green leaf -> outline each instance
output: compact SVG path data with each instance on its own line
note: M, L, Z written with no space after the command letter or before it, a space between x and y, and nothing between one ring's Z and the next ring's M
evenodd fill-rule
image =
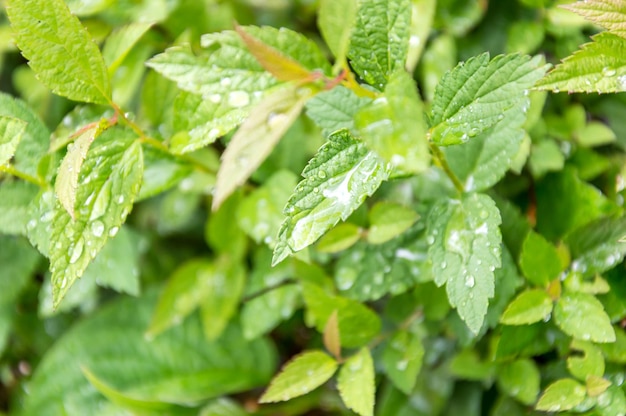
M529 168L534 178L541 178L547 173L561 171L565 164L565 158L558 144L553 140L543 140L531 146L531 153L528 162Z
M143 147L144 161L144 171L140 193L136 200L143 200L159 194L174 186L187 176L192 172L192 167L188 164L184 163L170 154L164 151L156 149L150 146Z
M258 104L231 140L222 157L222 163L218 172L216 187L212 206L214 210L239 186L243 184L269 154L283 135L299 115L306 101L313 93L308 87L300 88L294 85L283 88L269 95Z
M477 351L470 349L464 349L455 355L449 364L449 370L454 375L466 379L479 381L480 380L487 380L492 378L494 367L493 363L484 360L478 355Z
M245 233L233 219L233 213L236 213L241 202L241 193L237 192L228 198L219 210L210 215L205 226L205 239L210 247L216 252L225 254L235 259L244 258L247 246L247 239Z
M283 219L282 210L290 196L292 189L297 185L297 178L295 174L286 170L282 170L275 173L265 181L263 186L253 191L241 201L237 210L237 221L242 230L258 243L265 243L271 246L275 243L274 239L278 232Z
M55 192L60 203L74 221L76 219L75 212L76 195L78 186L80 171L92 143L108 126L108 120L102 120L100 123L89 126L71 143L68 145L67 152L59 167L55 183Z
M494 270L501 265L501 235L498 227L501 221L499 212L492 199L483 194L470 194L464 196L462 200L443 199L434 206L428 218L428 241L433 243L427 250L433 264L433 275L438 286L445 284L450 303L458 312L471 331L477 334L481 327L487 310L488 299L494 296Z
M294 358L283 367L278 375L274 377L265 393L259 400L262 403L266 403L284 401L303 395L315 389L326 382L335 372L337 367L337 363L332 357L321 351L314 350L307 351Z
M337 382L337 387L343 402L350 409L359 415L364 416L373 416L374 412L375 392L374 364L369 349L365 347L355 354L347 359L340 369Z
M382 361L386 372L388 376L395 386L406 394L410 395L414 387L417 380L417 376L421 369L425 351L421 341L414 333L404 330L400 330L391 338L384 349Z
M344 61L347 53L350 42L350 38L356 22L357 8L357 0L321 0L319 6L317 24L325 41L335 58L336 62L340 63Z
M254 339L270 331L282 322L290 318L301 303L300 288L296 285L292 284L276 288L270 291L245 302L243 305L240 318L244 336L248 339Z
M418 62L433 24L436 7L436 0L412 0L411 3L412 10L410 28L410 35L406 63L406 68L409 73L413 73Z
M242 408L238 402L227 398L221 397L210 402L210 403L203 407L198 416L247 416L250 414Z
M27 229L27 225L30 220L28 211L29 203L35 199L38 193L38 188L34 185L24 181L10 181L6 180L0 183L0 211L2 214L0 217L0 233L10 235L26 235Z
M0 166L9 162L14 155L20 141L26 128L26 122L15 118L0 116Z
M529 105L527 95L529 90L544 74L547 67L541 64L541 57L531 58L527 56L513 55L500 55L489 61L489 54L485 53L460 64L442 78L436 90L432 108L430 138L437 145L447 146L466 142L503 120L505 111L514 108L525 113Z
M346 220L351 213L362 204L365 198L373 194L387 177L387 172L380 158L368 150L364 144L354 138L344 129L331 135L328 142L323 146L315 157L311 159L302 174L305 179L298 184L284 211L287 216L281 227L272 264L277 264L291 253L299 251L312 244L341 220Z
M500 318L500 322L507 325L524 325L538 322L547 318L552 311L553 305L552 300L544 290L538 289L528 289L517 296L508 306Z
M574 12L603 27L612 33L620 36L626 39L626 8L621 0L594 0L592 1L581 1L561 6L567 9Z
M581 49L566 58L558 65L544 78L537 84L538 88L555 92L564 91L571 93L575 92L598 93L614 93L626 91L626 39L615 34L604 32L592 37L593 42L582 45Z
M356 25L352 33L348 54L352 67L360 77L373 86L382 90L386 84L389 76L393 73L404 68L408 51L411 10L410 0L360 0L358 8Z
M414 210L401 205L388 202L379 202L371 209L368 215L369 219L370 227L367 234L367 241L371 244L381 244L386 242L401 234L407 230L418 220L419 216Z
M323 137L326 137L337 130L346 129L352 133L356 134L354 119L359 110L371 102L371 99L357 96L352 90L342 86L338 86L328 91L324 91L318 94L307 102L305 106L306 110L306 115L314 121L322 130Z
M152 27L153 23L135 22L124 26L120 27L108 36L104 45L102 52L104 61L108 68L108 72L111 76L122 63L133 47L148 30Z
M602 354L602 350L591 343L577 340L574 340L570 348L575 351L580 351L584 354L582 356L578 353L574 353L567 358L567 365L568 369L572 375L582 381L586 381L589 375L590 376L602 377L604 375L605 365L604 358Z
M173 135L170 141L170 148L173 154L183 154L196 150L209 144L233 130L245 120L249 112L247 108L233 108L221 102L216 103L199 95L189 93L182 91L174 101L174 128L177 133Z
M155 293L139 298L124 298L111 303L74 326L59 339L39 364L30 382L30 394L25 397L24 414L51 416L67 413L67 409L71 409L71 414L93 415L99 414L106 401L84 376L81 367L86 368L100 380L121 393L139 400L186 405L227 394L240 392L263 385L271 377L276 360L275 353L269 342L263 339L247 342L236 327L229 327L218 341L211 342L206 340L198 319L188 319L180 326L151 341L146 340L144 336L156 299Z
M50 239L56 243L50 245L50 253L54 303L57 306L71 285L81 276L88 265L104 245L108 238L115 235L131 210L133 202L139 191L143 172L143 163L141 147L138 142L118 130L112 129L103 134L91 148L81 170L76 197L76 216L73 220L59 203L55 206Z
M580 130L576 133L576 139L579 144L584 147L593 147L605 145L615 142L617 138L613 130L604 123L592 121L586 124L585 127Z
M215 270L209 279L204 279L205 288L200 288L196 287L196 290L202 292L201 303L201 315L205 334L208 340L213 340L218 339L225 329L231 318L236 312L246 279L246 269L239 263L232 260L227 256L222 256L216 261Z
M586 396L586 391L584 386L572 379L561 379L554 382L548 386L540 398L536 405L536 410L551 412L558 412L572 409L582 402Z
M557 301L554 311L554 318L557 325L567 334L578 340L589 341L600 343L615 342L615 331L611 325L610 320L603 308L602 304L592 295L581 293L566 293Z
M497 377L497 382L500 389L510 396L515 398L526 405L530 405L534 403L540 390L540 386L541 376L539 370L533 360L527 359L520 359L512 362L506 363L499 367Z
M13 158L13 165L18 169L33 176L38 176L37 167L41 158L45 156L48 150L50 134L47 128L41 120L29 106L23 101L4 93L0 93L0 116L17 119L21 120L26 123L26 127L19 142Z
M563 269L558 252L555 246L550 243L540 234L530 230L527 234L523 242L519 259L520 269L528 281L536 285L545 287L553 280L558 277Z
M355 123L360 134L371 149L401 172L414 174L423 172L429 167L430 157L426 135L426 123L422 116L423 106L417 92L415 83L409 74L402 70L391 75L384 91L385 95L360 110L355 117Z
M508 170L513 168L514 160L522 144L524 136L523 124L525 120L525 113L518 107L514 107L502 113L502 120L478 134L470 140L460 145L445 147L443 151L452 171L463 184L466 191L483 191L493 186L502 178Z
M320 239L316 247L318 251L326 253L336 253L347 249L354 245L361 237L363 230L355 224L349 223L342 223L332 229L322 237Z
M97 46L76 17L72 15L63 0L52 0L44 2L33 0L12 0L7 3L6 9L19 47L40 81L57 94L73 100L107 105L111 99L111 88L106 67Z
M626 244L623 240L626 235L626 217L610 216L599 219L579 228L568 235L565 241L569 248L571 257L573 259L571 269L581 273L585 276L590 276L610 270L621 262L626 254Z
M626 410L626 397L622 388L614 384L613 384L597 397L597 403L595 410L602 416L618 415ZM600 379L599 381L608 382L604 379Z
M358 301L328 294L325 290L314 284L302 282L304 298L309 316L306 323L310 326L315 326L319 332L323 332L327 322L333 311L337 311L339 330L341 337L341 345L348 348L353 348L362 346L371 340L379 331L381 327L381 321L376 313Z

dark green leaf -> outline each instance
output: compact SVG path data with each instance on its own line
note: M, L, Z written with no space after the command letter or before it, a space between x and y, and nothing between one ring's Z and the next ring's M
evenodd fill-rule
M396 333L388 342L384 350L382 360L387 374L396 387L408 395L413 389L417 380L417 376L421 368L425 351L421 341L416 335L411 332L405 330L401 330Z

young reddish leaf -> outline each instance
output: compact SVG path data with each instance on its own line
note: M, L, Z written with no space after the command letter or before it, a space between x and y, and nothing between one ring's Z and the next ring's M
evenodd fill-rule
M323 339L324 345L329 352L334 355L337 359L341 359L341 350L340 335L338 321L338 313L335 309L331 314L325 326L323 335Z

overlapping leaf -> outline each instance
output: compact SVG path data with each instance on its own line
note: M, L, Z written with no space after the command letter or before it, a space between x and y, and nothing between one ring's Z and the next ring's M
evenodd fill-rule
M281 227L274 255L273 264L281 261L291 253L301 250L312 244L339 221L344 220L362 203L367 196L372 195L388 175L383 163L377 155L367 149L365 145L351 136L348 131L342 130L330 135L329 140L309 163L301 175L306 179L300 182L285 209L286 218Z
M355 25L358 5L356 0L322 0L319 7L317 24L324 39L329 48L335 57L336 61L341 64L345 59L349 46L351 33Z
M623 1L619 0L584 0L562 6L605 28L609 31L626 39L626 6Z
M593 37L593 42L585 44L580 49L566 59L537 84L540 89L551 90L555 92L564 91L570 92L603 93L614 93L626 91L626 39L617 35L607 32L603 32Z
M108 37L103 49L102 54L110 74L113 74L133 47L150 28L153 23L135 22L117 29Z
M417 376L421 368L425 351L421 341L417 335L405 330L401 330L391 337L383 353L383 363L387 374L395 386L406 394L410 394L414 387L417 380Z
M322 130L322 132L325 137L338 130L342 129L346 129L356 134L354 122L355 116L360 109L370 103L371 99L357 96L353 91L342 86L338 86L330 90L322 92L318 94L306 103L306 115L312 119Z
M408 51L411 10L410 0L364 0L359 2L356 25L352 34L348 55L352 66L359 76L373 86L382 90L386 84L389 76L396 71L404 68Z
M115 235L131 210L133 202L139 191L143 172L143 162L140 144L123 132L116 130L109 130L91 147L80 173L76 198L75 220L59 204L55 207L52 222L50 253L54 302L56 306L75 280L80 277L90 262L104 245L108 238Z
M7 3L7 12L16 36L17 42L24 56L29 60L29 64L40 80L54 92L73 100L107 105L111 98L111 89L106 66L98 48L77 18L71 14L64 0L52 0L43 2L35 0L12 0Z
M554 318L556 323L564 332L578 340L598 342L599 343L614 342L616 338L614 329L611 325L610 320L603 307L596 297L588 293L565 293L557 302L554 311Z
M541 64L541 57L532 58L519 55L500 55L490 61L488 52L460 64L442 78L436 89L431 115L432 127L430 131L430 138L437 145L452 145L466 142L504 119L504 112L513 108L525 112L528 107L527 91L544 75L547 67Z
M428 240L433 242L428 252L433 264L433 272L436 284L441 286L445 283L448 298L472 332L477 333L480 329L487 311L488 299L494 296L494 270L501 265L501 236L499 226L501 221L498 209L492 199L483 194L472 194L464 196L461 200L442 200L432 210L428 219Z
M374 412L375 392L374 363L370 352L368 348L362 348L355 354L346 360L339 372L337 383L337 387L341 397L346 406L351 409L360 416L373 416Z
M12 158L26 128L26 123L23 121L15 118L0 116L0 165L4 165L6 163Z

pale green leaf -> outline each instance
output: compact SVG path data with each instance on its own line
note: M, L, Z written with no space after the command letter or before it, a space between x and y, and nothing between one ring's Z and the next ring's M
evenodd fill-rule
M522 125L525 120L525 114L516 106L502 113L502 120L474 137L467 142L459 145L446 147L442 149L452 171L463 184L466 191L483 191L495 185L505 174L508 170L513 168L515 158L520 149L524 136Z
M418 62L427 40L433 23L436 7L436 0L411 0L411 5L412 11L411 15L409 43L406 62L406 68L409 73L413 73Z
M26 128L26 122L15 118L0 116L0 166L5 164L10 161L14 154L23 135Z
M608 32L603 32L593 37L593 42L582 45L581 49L566 58L536 85L543 90L550 90L554 92L565 91L571 93L575 92L598 93L614 93L626 91L626 39Z
M341 356L341 343L337 311L335 310L330 316L325 325L323 333L323 343L327 351L331 353L335 357L340 360Z
M568 235L565 241L569 248L572 260L571 269L586 276L590 276L610 270L621 262L626 254L626 244L623 240L626 236L626 217L609 216L599 219L579 228Z
M274 377L269 386L259 401L265 403L284 401L303 395L315 389L326 382L335 372L337 367L337 363L332 357L321 351L314 350L312 351L307 351L294 358L283 367L278 375Z
M226 254L216 260L215 269L210 278L205 278L203 282L206 287L200 287L196 286L195 290L201 292L203 295L200 300L201 306L201 315L205 334L208 340L213 340L218 339L223 332L231 318L236 312L246 279L246 271L244 267L236 261L232 260Z
M57 202L54 192L50 187L39 191L28 206L28 217L30 218L26 224L26 234L31 244L39 250L45 257L50 257L50 236L52 233L52 220L55 215L57 207L62 210Z
M55 93L73 100L107 105L111 99L111 88L106 67L96 44L76 17L72 15L63 0L51 0L43 2L35 0L10 0L6 9L19 47L40 80Z
M595 121L591 121L585 125L585 127L576 132L576 139L579 144L584 147L593 147L605 145L615 142L617 138L614 131L604 123Z
M529 169L533 177L537 179L542 178L547 172L557 172L562 170L565 164L565 158L561 149L557 143L553 140L547 139L549 140L543 140L538 143L533 143L531 146L531 153L528 162Z
M389 76L393 73L404 68L408 51L411 10L410 0L360 0L358 8L356 25L352 33L348 55L352 66L359 76L371 85L382 90L386 84Z
M78 16L88 16L96 14L105 10L115 1L113 0L65 0L72 13Z
M429 167L430 157L426 135L426 123L423 117L423 106L418 94L415 83L408 73L402 70L391 75L385 89L383 97L379 98L360 110L355 117L355 122L360 134L371 150L375 151L378 155L393 166L401 173L421 173Z
M151 27L153 23L136 22L120 27L108 36L104 45L102 53L105 64L107 65L109 74L113 74L117 69L133 47L140 39Z
M192 166L176 158L169 153L149 146L143 147L144 159L144 173L140 193L136 200L143 200L159 194L174 186L184 178L188 177L192 171ZM190 180L193 184L193 178L186 182L181 183L180 187L183 188Z
M547 69L542 63L542 57L531 58L527 56L513 55L500 55L490 60L488 52L460 64L442 78L437 87L431 113L432 125L430 132L430 138L435 144L447 146L466 142L504 119L504 112L513 108L525 113L529 107L528 91L544 74Z
M29 204L35 199L38 193L38 188L32 184L21 180L11 181L5 180L0 183L0 211L3 215L0 215L0 233L11 235L26 235L28 222L31 220L28 209Z
M0 116L22 120L26 125L24 132L15 152L13 160L13 165L18 169L33 176L38 176L37 167L41 158L45 156L48 150L50 134L47 128L41 120L29 106L23 101L4 93L0 93Z
M237 221L242 230L258 243L263 242L272 246L281 224L283 220L282 210L290 196L293 189L297 183L297 178L295 174L286 170L282 170L275 173L265 181L263 186L252 192L242 200L237 210Z
M242 308L240 317L243 333L246 339L254 339L272 330L280 323L290 318L294 312L301 303L300 288L296 285L292 284L279 287L245 302Z
M478 381L492 379L495 368L492 362L482 359L479 355L477 351L470 349L464 349L455 355L449 364L449 369L452 375L466 379Z
M264 98L254 109L246 120L233 137L222 157L222 163L218 172L216 187L212 205L214 210L239 186L243 184L269 154L283 135L299 115L306 100L314 93L307 87L300 88L294 85L283 88Z
M374 412L375 392L374 364L369 349L365 347L355 354L347 359L340 369L337 382L337 387L343 402L350 409L361 416L373 416Z
M506 363L499 367L497 377L497 382L500 389L510 396L515 398L526 405L530 405L534 403L540 390L540 386L541 376L538 368L534 361L527 359L520 359L512 362Z
M477 333L480 329L487 311L488 300L494 296L494 270L501 265L501 234L499 228L501 221L500 214L493 200L484 194L469 194L458 200L443 199L432 209L428 219L428 240L433 242L428 251L433 265L433 275L438 286L445 284L450 303L457 311L472 332Z
M355 224L349 223L342 223L332 229L322 237L320 239L316 247L318 251L326 253L335 253L346 249L354 245L361 237L363 230Z
M174 128L176 132L170 140L170 148L173 154L182 154L196 150L213 142L231 131L243 122L249 113L248 108L233 108L220 101L216 103L199 95L186 92L181 92L174 102ZM257 100L252 100L251 104L255 104Z
M508 306L500 318L500 322L506 325L523 325L538 322L547 318L552 311L553 305L552 300L544 290L538 289L529 289L519 294Z
M414 333L405 330L401 330L391 337L384 350L382 361L388 376L396 387L408 395L411 394L417 380L417 376L421 368L425 351L421 341Z
M89 151L80 173L76 198L76 216L74 220L58 203L55 207L52 222L52 229L50 239L55 243L50 245L50 254L54 301L56 307L64 295L77 278L81 276L88 265L104 245L108 238L115 235L131 210L133 202L139 192L143 171L143 161L141 147L138 142L118 130L111 129L101 136Z
M370 227L367 233L367 241L371 244L379 244L384 243L401 234L412 226L420 216L413 210L401 205L389 202L379 202L369 211L369 221Z
M249 414L237 401L224 397L220 397L210 402L205 406L203 407L198 416L248 416Z
M143 336L156 301L155 292L140 298L124 298L113 302L75 325L60 338L39 363L29 383L31 393L25 396L23 414L43 416L57 416L72 408L71 415L98 415L107 401L85 378L81 368L86 368L100 380L124 395L138 400L186 405L226 394L242 392L266 384L273 373L276 360L274 349L268 341L263 339L247 342L236 327L229 327L218 341L207 341L198 318L192 316L181 325L150 341Z
M601 26L611 32L626 39L626 4L621 0L586 0L564 5L565 8L572 11Z
M604 375L605 367L604 357L600 348L589 342L574 340L570 348L575 351L579 351L583 353L582 355L578 352L572 353L567 359L567 365L568 369L572 375L582 381L586 381L589 376L601 377Z
M310 118L322 129L322 133L325 138L335 131L342 129L348 129L351 133L356 133L356 129L354 123L355 116L360 109L370 103L371 99L357 96L352 90L342 86L338 86L330 90L322 92L318 94L307 102L305 106L306 110L306 115Z
M321 0L319 6L317 24L323 37L334 56L336 61L340 63L344 61L347 53L350 41L350 37L356 23L357 7L357 0Z
M540 398L536 405L536 410L551 412L557 412L569 410L575 407L585 399L586 395L585 387L573 379L561 379L554 382L548 386Z
M245 233L233 219L233 214L237 212L242 198L242 192L236 192L225 201L218 210L210 215L205 225L205 239L210 247L216 252L226 254L232 258L237 259L245 257L247 245L247 239Z
M563 270L557 248L549 242L540 234L530 230L523 241L519 261L520 269L528 281L539 286L547 286L549 282L558 277L559 273Z
M615 332L611 324L610 320L603 307L596 297L589 294L575 293L566 293L558 300L554 309L554 315L555 323L567 334L578 340L589 341L600 343L608 343L616 341Z
M274 265L282 260L290 253L299 251L312 244L341 220L347 219L350 214L363 203L366 197L373 194L388 175L383 163L377 155L369 151L363 143L355 139L344 129L331 135L328 141L306 167L302 174L305 179L299 183L285 208L286 218L281 227L278 237L279 241L276 247L273 261Z

